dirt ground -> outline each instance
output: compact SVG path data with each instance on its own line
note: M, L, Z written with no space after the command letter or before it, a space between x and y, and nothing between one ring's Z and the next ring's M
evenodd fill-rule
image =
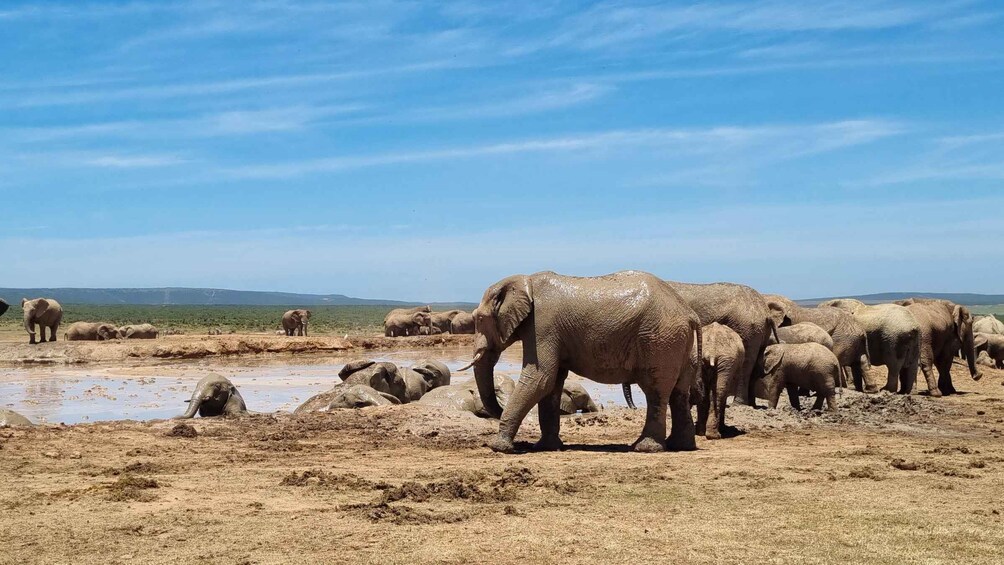
M968 393L948 398L843 393L839 413L824 416L732 406L728 420L743 433L717 442L699 438L697 452L640 455L626 450L642 428L643 412L617 408L563 419L562 433L567 449L559 453L495 454L482 445L497 429L497 422L410 405L305 415L263 415L231 420L120 422L0 430L0 563L291 563L320 562L441 563L600 563L636 561L690 563L896 563L1004 563L1004 385L1004 372L983 367L985 378L975 384L961 365L955 365L957 387ZM534 442L538 432L536 422L526 421L518 439Z

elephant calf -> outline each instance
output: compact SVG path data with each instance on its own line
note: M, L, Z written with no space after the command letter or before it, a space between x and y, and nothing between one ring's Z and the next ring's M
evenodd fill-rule
M992 359L986 351L981 351L976 361L977 364L989 367L998 368L1004 368L1004 367L998 367L998 362Z
M696 433L710 439L720 439L726 428L725 417L727 399L741 382L741 373L745 357L745 347L739 334L727 326L716 322L702 327L702 356L701 381L704 391L693 399L697 405Z
M205 377L198 382L189 402L189 406L184 414L176 417L176 419L184 419L193 418L197 412L202 417L229 416L238 416L247 414L247 409L244 401L237 389L230 380L220 375L212 374Z
M832 351L834 348L834 340L824 329L813 323L805 322L788 326L780 327L776 329L778 339L783 343L799 344L804 343L818 343L826 347Z
M122 338L127 339L156 339L159 335L159 331L155 326L148 324L126 325L119 328L118 329Z
M121 339L122 335L118 327L105 323L75 322L69 326L65 334L66 341L101 341L117 339Z
M330 407L350 407L348 406L332 406L337 403L353 403L352 397L365 396L360 390L349 394L348 387L363 386L376 392L381 397L387 399L392 396L398 403L407 403L417 401L430 391L450 384L451 376L450 369L443 363L432 360L421 360L410 368L402 369L389 362L377 362L365 359L359 359L346 364L338 373L343 382L328 391L317 394L299 406L294 413L324 410ZM366 402L362 405L375 405ZM370 393L371 400L376 398Z
M422 397L417 403L445 409L470 412L479 417L488 418L493 417L483 404L475 381L471 380L464 383L436 388ZM512 378L502 375L494 375L494 394L497 402L504 407L515 388L515 382Z
M975 349L977 353L984 352L994 361L996 368L1000 369L1004 369L1004 335L993 334L977 333L975 336Z
M791 404L797 410L801 409L798 392L798 388L806 388L816 392L818 396L812 409L821 410L825 398L828 411L836 411L836 388L839 381L840 364L835 355L824 346L816 343L804 344L777 344L768 346L765 351L764 362L766 397L770 408L776 408L782 388L787 390Z

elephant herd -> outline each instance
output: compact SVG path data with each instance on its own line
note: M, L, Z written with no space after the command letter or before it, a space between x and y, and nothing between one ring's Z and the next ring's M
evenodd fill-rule
M432 311L431 306L421 306L407 309L400 308L392 310L385 316L384 323L385 337L397 337L421 335L432 335L448 333L457 334L474 334L474 320L470 313L457 309L441 312Z
M31 300L24 298L21 302L24 326L29 335L29 344L57 341L57 333L63 317L63 307L53 298L39 298ZM118 339L155 339L159 334L159 330L151 324L136 324L121 326L97 322L75 322L68 327L63 336L68 341L100 341ZM0 316L7 310L7 304L0 299Z

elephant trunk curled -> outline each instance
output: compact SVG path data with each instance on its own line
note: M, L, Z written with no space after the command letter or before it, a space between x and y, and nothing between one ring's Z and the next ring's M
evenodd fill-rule
M192 398L194 399L189 400L189 405L185 413L181 415L176 417L176 419L189 419L193 418L198 411L201 403L201 400L197 398Z

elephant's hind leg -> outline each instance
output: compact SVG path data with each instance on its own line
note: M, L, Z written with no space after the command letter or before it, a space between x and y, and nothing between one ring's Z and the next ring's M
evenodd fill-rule
M696 439L695 426L691 414L688 391L683 391L676 387L670 395L669 403L672 425L670 435L666 442L666 449L673 451L689 451L696 450Z
M553 390L544 397L538 404L538 418L541 430L541 438L535 445L535 450L546 451L558 451L564 446L560 438L560 406L564 382L568 373L567 369L559 369L555 382Z
M49 341L52 342L56 342L57 340L57 335L59 324L57 324L50 327L50 334Z
M638 383L646 397L646 420L640 438L631 446L634 450L642 452L659 452L665 450L666 430L666 417L667 405L671 396L670 391L657 389L646 378L643 380L639 379Z

